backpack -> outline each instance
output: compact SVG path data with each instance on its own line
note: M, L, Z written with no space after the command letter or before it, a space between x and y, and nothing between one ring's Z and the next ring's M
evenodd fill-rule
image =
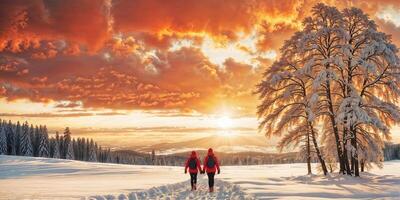
M215 161L213 156L209 156L208 158L207 165L208 168L214 168L215 166Z
M192 158L189 160L189 164L188 165L190 169L196 169L197 167L197 160L194 158Z

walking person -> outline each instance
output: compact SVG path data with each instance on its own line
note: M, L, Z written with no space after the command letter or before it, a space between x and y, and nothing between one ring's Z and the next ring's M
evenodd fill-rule
M192 151L190 156L187 160L185 164L185 174L187 173L187 169L189 169L189 172L191 180L191 191L193 191L197 189L196 185L197 183L197 175L200 170L201 173L201 165L200 161L197 156L197 153L194 151Z
M214 154L213 149L209 147L207 156L205 158L203 168L203 173L206 172L208 177L209 190L210 194L212 192L214 192L214 178L216 171L219 175L220 173L220 168L218 160Z

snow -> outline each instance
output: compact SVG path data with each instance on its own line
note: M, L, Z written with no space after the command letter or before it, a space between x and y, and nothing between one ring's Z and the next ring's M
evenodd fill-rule
M47 199L73 199L95 195L115 195L148 189L152 187L173 183L181 182L188 179L187 175L183 173L183 168L173 167L141 166L110 164L86 162L58 159L12 156L0 156L0 198L13 199L24 199L28 198Z
M133 192L128 194L121 194L116 196L110 195L99 195L89 197L92 199L104 200L109 199L120 199L118 200L127 199L133 200L140 199L205 199L228 199L237 200L254 199L253 195L246 194L242 191L240 187L225 181L217 180L215 182L215 193L208 193L208 183L206 178L203 177L198 180L198 187L197 191L192 191L187 187L191 183L188 181L186 181L174 184L170 184L157 187L153 187L147 190L137 192Z
M190 192L189 176L183 173L183 167L155 166L125 165L96 163L45 158L39 158L12 156L0 156L0 197L7 199L136 199L250 199L324 199L337 198L341 199L352 198L373 198L400 199L400 161L384 162L384 169L373 169L369 172L362 173L360 178L349 177L335 174L325 177L318 175L306 175L306 167L305 163L249 166L222 166L220 175L216 175L216 192L212 194L207 193L207 181L205 175L199 175L198 185L199 189L195 192ZM318 172L313 164L314 173Z

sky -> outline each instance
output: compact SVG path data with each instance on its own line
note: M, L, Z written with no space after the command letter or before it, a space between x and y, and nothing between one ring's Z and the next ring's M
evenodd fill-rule
M39 0L2 0L0 8L0 119L27 121L34 124L45 124L52 130L60 130L67 125L77 132L99 132L132 129L157 131L168 129L167 134L172 132L187 136L202 136L207 129L209 134L217 133L221 130L247 130L246 134L258 135L255 111L258 101L253 93L255 86L261 79L262 73L279 55L279 49L285 39L301 28L303 19L309 15L311 7L320 1L312 0L233 0L229 1L203 0L77 0L61 1ZM321 1L340 9L352 6L362 8L378 25L380 30L393 35L393 42L400 47L400 0L347 0L343 1ZM394 138L400 137L400 131L394 128Z

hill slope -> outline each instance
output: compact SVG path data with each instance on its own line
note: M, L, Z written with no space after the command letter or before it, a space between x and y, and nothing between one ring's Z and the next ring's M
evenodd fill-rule
M231 137L216 135L214 136L210 136L194 139L184 141L163 143L142 147L139 148L140 150L145 152L149 152L154 149L164 154L168 154L179 153L190 150L195 149L201 149L205 150L211 147L215 150L221 152L231 153L242 152L274 152L276 153L276 149L275 147L276 143L276 139L267 140L262 136L255 137L251 137L244 135L236 135Z
M82 198L99 199L126 199L161 198L184 199L189 198L228 199L295 199L368 198L400 199L400 161L385 162L385 167L381 169L374 169L369 173L363 173L361 178L333 175L325 177L315 175L311 176L304 176L306 170L304 164L290 164L247 166L231 166L221 167L222 174L216 176L217 180L216 193L208 195L205 176L200 174L199 179L200 190L194 193L189 191L188 175L183 174L183 167L124 165L93 163L56 159L10 156L0 156L0 197L7 199L78 199Z

